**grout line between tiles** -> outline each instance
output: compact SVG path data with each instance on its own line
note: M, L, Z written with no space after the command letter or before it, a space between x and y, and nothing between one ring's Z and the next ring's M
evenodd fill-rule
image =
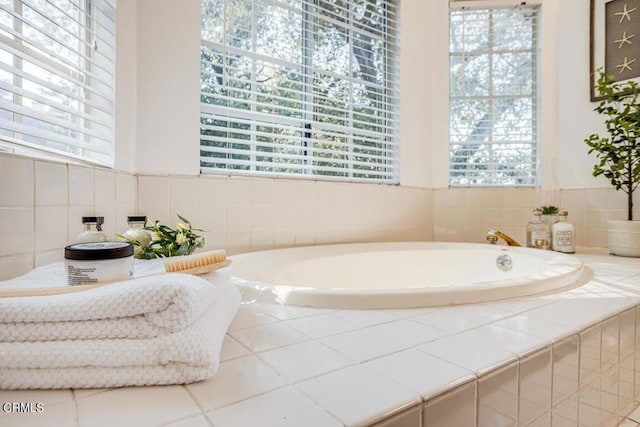
M76 391L72 389L71 391L72 395L72 405L74 425L77 427L80 427L79 418L79 412L78 403L76 397Z
M205 412L203 407L202 407L198 401L185 384L183 384L179 387L182 387L185 391L187 394L199 409L200 410L200 414L202 414ZM194 415L192 415L188 417L192 417Z

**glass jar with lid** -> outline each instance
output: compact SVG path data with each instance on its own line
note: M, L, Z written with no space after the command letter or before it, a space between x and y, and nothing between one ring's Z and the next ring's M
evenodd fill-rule
M140 247L144 248L148 246L151 240L151 234L148 230L144 230L147 221L147 217L142 215L138 216L128 216L127 221L129 229L123 233L123 236L130 240L136 240L140 245Z
M77 235L76 243L107 242L108 240L107 234L102 230L102 226L104 223L104 217L100 216L82 216L83 231Z

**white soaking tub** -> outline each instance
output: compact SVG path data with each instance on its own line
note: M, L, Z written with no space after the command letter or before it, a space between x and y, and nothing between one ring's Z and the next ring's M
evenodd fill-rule
M232 256L233 264L233 282L241 286L245 298L287 304L325 308L407 308L481 302L545 293L578 285L583 273L583 262L576 257L544 250L484 244L427 242L393 242L312 246L262 251Z

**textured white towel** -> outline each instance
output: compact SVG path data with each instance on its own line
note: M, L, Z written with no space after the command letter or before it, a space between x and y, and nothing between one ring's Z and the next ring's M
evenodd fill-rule
M182 331L147 339L106 339L0 343L0 389L61 388L114 387L119 386L188 383L210 377L217 372L222 341L240 303L240 294L236 288L229 284L214 286L220 291L214 301L194 323Z
M228 282L230 268L209 272L208 281L196 276L176 273L141 277L80 292L49 296L0 298L0 342L41 341L83 339L125 338L150 338L183 330L197 319L220 294L222 285ZM0 283L0 287L45 287L65 286L64 263L55 263L36 269L21 277ZM136 271L141 270L143 275L155 271L160 264L149 263L145 264L136 263Z

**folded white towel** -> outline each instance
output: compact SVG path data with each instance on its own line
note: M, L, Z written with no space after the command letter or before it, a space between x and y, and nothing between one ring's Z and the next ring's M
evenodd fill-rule
M195 276L176 273L141 277L80 292L46 296L0 298L0 342L42 341L84 339L127 338L150 338L182 330L193 323L219 296L222 285L227 284L230 271L228 267L209 273L208 281ZM36 269L21 277L0 283L0 287L45 287L65 286L64 263L55 263ZM143 264L144 273L153 272L155 267L151 264Z
M145 339L105 339L0 343L0 389L110 387L136 385L151 385L187 383L213 376L217 371L222 343L227 330L237 311L240 301L240 294L236 288L229 284L216 286L218 295L201 316L185 329L171 334Z

